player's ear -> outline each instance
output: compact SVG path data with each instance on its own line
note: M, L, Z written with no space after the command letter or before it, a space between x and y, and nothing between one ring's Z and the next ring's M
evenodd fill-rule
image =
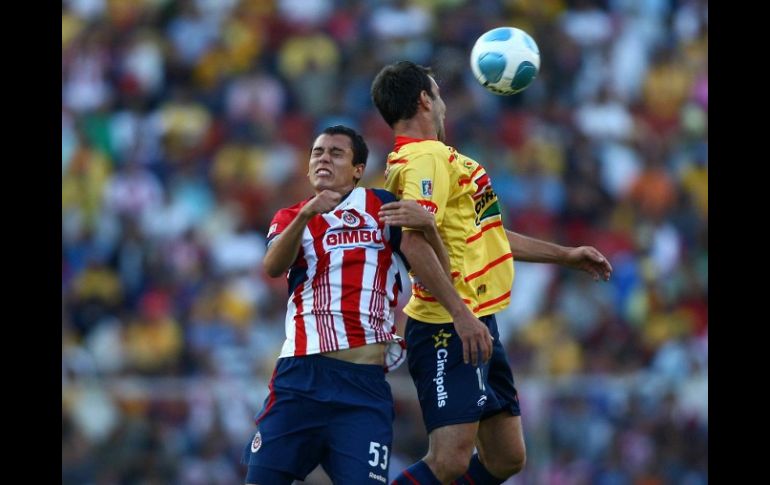
M360 163L355 165L354 166L354 173L353 171L354 180L356 184L360 181L363 176L366 164Z
M420 94L419 102L422 107L426 109L430 108L431 104L432 106L433 99L430 95L426 90L422 90Z

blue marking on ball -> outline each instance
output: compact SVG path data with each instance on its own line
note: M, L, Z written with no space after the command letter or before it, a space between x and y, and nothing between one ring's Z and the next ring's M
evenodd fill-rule
M530 61L524 61L519 66L512 80L511 85L512 89L516 92L523 90L532 83L537 73L536 67Z
M488 52L479 57L478 62L478 67L480 71L489 83L497 83L501 78L505 69L506 63L505 56L499 53Z
M483 36L481 40L488 41L504 41L510 39L512 35L512 31L508 28L502 27L501 28L497 28L490 31Z

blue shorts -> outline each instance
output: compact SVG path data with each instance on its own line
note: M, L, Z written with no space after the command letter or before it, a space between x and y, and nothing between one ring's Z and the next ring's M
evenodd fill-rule
M257 483L261 485L279 485L290 483L293 479L302 480L320 463L334 483L378 484L387 482L393 432L394 406L391 391L382 366L355 364L318 355L279 358L270 385L270 392L261 411L256 417L257 431L245 448L242 463L248 465L247 483Z
M440 324L423 323L408 317L405 332L409 372L415 384L427 432L442 426L479 421L501 412L508 412L515 417L520 415L518 396L505 350L500 340L495 315L479 318L487 326L494 339L492 356L489 361L476 367L463 362L462 343L452 323Z

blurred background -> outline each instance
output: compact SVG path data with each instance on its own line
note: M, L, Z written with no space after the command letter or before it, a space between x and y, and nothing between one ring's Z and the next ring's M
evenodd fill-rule
M312 194L304 174L313 137L328 124L345 123L363 132L371 151L364 184L375 187L383 183L384 160L394 140L369 98L370 83L383 64L404 58L433 67L447 105L447 142L486 166L504 206L505 224L518 232L568 245L593 244L609 257L615 270L610 282L595 283L586 274L517 261L511 306L497 317L520 393L528 455L527 467L508 484L704 484L708 482L708 4L698 0L66 0L62 2L62 482L66 484L243 484L242 449L252 439L254 414L261 408L282 339L286 299L286 279L269 279L260 267L268 225L275 211ZM523 94L502 98L487 92L473 79L467 58L477 36L503 24L523 28L538 42L542 59L539 77ZM405 366L388 376L396 399L395 439L390 468L392 476L427 452L427 441L412 382ZM326 483L322 473L314 473L305 483Z

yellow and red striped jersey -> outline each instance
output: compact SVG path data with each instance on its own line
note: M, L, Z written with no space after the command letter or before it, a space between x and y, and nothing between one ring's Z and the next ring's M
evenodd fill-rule
M387 160L385 188L401 199L415 200L434 214L441 238L448 251L454 286L461 297L477 317L499 312L509 304L514 273L512 253L503 228L500 206L489 177L481 165L439 141L408 138L399 136ZM447 323L452 319L444 308L419 281L414 274L410 274L412 281L412 297L403 311L412 318L429 323Z

